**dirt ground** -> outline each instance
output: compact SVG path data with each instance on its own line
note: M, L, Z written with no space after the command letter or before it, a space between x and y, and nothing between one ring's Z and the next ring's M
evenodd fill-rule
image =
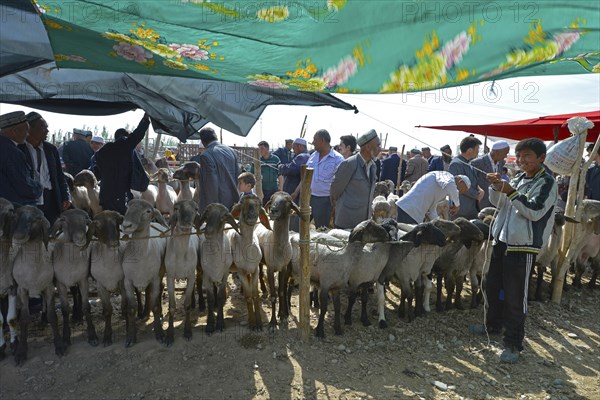
M183 325L176 325L174 346L168 348L155 341L150 321L139 321L138 344L125 349L125 328L122 320L115 316L113 346L92 348L87 342L83 324L74 327L72 343L65 357L59 358L54 354L50 328L39 328L39 313L32 324L28 359L22 367L16 367L11 356L0 362L0 399L253 399L499 399L600 399L600 290L571 290L565 293L561 307L548 302L530 302L525 349L518 364L506 365L499 362L500 338L494 337L488 347L486 337L476 337L467 333L467 325L483 320L483 309L433 313L410 324L398 318L392 308L400 291L393 286L388 293L388 329L382 330L376 326L375 301L371 295L372 326L364 328L358 320L361 307L355 307L354 325L344 327L344 336L333 336L332 315L326 321L326 339L320 340L312 336L307 344L301 341L297 330L298 300L296 293L292 299L292 314L287 327L282 326L272 335L266 328L260 333L249 332L245 327L246 312L239 288L230 277L230 296L226 308L226 331L208 336L203 331L206 317L194 311L195 324L191 341L183 339ZM92 312L99 337L104 329L99 302L92 299ZM263 321L267 321L271 312L266 299L263 303ZM312 311L312 328L316 327L316 311ZM119 302L116 296L113 303L119 313ZM163 297L163 311L168 302Z

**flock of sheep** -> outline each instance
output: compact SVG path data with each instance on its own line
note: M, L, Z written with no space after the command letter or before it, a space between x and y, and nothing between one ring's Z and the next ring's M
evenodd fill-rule
M74 286L79 288L88 341L92 346L99 343L88 300L90 275L94 280L101 300L104 320L103 345L110 345L113 339L111 294L121 294L121 311L126 320L126 347L136 343L136 311L140 307L142 291L146 296L146 310L153 312L155 338L169 346L175 339L174 320L176 306L175 281L185 279L183 336L189 340L192 336L191 310L195 307L195 292L200 310L207 312L206 333L223 330L227 280L231 271L237 274L246 303L249 329L262 329L260 287L265 287L262 277L265 267L271 308L270 328L287 319L290 312L290 295L301 269L299 257L300 236L289 229L290 216L301 213L289 194L276 192L264 209L258 196L244 195L231 210L220 204L210 204L201 215L198 211L198 201L190 182L198 179L199 164L190 162L174 172L179 192L171 187L170 173L166 170L154 171L159 183L130 201L125 215L110 211L102 211L98 203L98 186L93 174L85 170L71 180L74 209L65 211L52 227L40 210L32 206L16 207L0 197L0 296L8 299L10 342L18 366L27 358L28 298L42 295L46 305L47 320L52 328L56 355L63 355L70 341L68 289ZM409 320L428 311L433 277L437 278L436 309L462 308L461 293L467 275L472 289L471 307L477 307L482 276L489 264L492 245L489 224L493 221L494 209L483 209L478 220L457 219L453 221L439 219L417 225L398 224L393 218L395 196L387 183L380 183L373 205L374 219L362 222L350 232L336 229L325 232L311 232L309 263L312 283L320 289L312 298L320 313L315 335L325 337L325 320L329 299L334 299L334 334L342 334L340 291L348 290L348 306L343 318L346 325L352 324L352 309L357 297L361 296L361 323L370 325L367 307L369 292L375 282L380 327L385 328L385 288L391 281L401 287L400 316ZM589 265L593 267L592 286L600 269L600 201L584 200L581 227L586 232L579 244L575 282L580 284L581 274ZM538 277L542 276L544 267L553 266L553 275L565 218L557 212L552 234L538 258ZM161 295L166 281L168 296L168 328L163 332ZM60 333L54 303L55 287L59 293L63 323ZM0 357L4 357L4 335L0 335ZM442 302L442 278L447 292L445 306ZM17 308L19 310L20 334L16 330ZM536 296L541 296L541 281L539 277Z

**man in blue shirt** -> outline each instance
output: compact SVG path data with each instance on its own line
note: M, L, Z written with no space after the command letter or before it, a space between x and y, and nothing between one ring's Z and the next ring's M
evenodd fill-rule
M332 207L330 199L330 186L333 181L336 169L340 163L344 160L343 156L332 148L330 144L331 136L327 130L321 129L314 134L313 141L313 145L316 151L308 158L307 167L314 169L311 185L311 205L314 222L316 228L329 226L331 217Z
M280 163L280 158L269 151L269 144L265 141L261 141L258 145L261 156L260 158L261 168L262 189L263 193L263 206L269 201L271 197L278 189L278 180L279 172L277 167ZM254 164L251 164L251 171L254 175Z

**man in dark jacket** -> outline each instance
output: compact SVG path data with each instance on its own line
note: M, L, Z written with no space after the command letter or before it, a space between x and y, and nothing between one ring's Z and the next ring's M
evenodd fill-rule
M439 156L433 156L429 159L429 163L428 172L439 171L448 171L449 164L452 160L452 151L449 145L445 145L439 149L443 153Z
M24 153L29 163L37 173L39 180L43 187L43 194L37 200L37 207L42 210L45 216L52 225L62 212L70 207L71 203L71 198L65 177L62 169L59 155L56 147L52 144L46 141L48 133L48 124L40 114L36 112L30 112L26 117L30 126L29 133L25 144L19 146Z
M113 210L118 212L124 214L126 210L126 204L133 197L130 191L132 182L132 172L134 165L134 150L138 143L142 141L149 126L150 122L149 116L145 114L136 128L131 134L126 130L121 128L116 131L114 137L114 142L107 144L103 147L95 154L97 170L101 180L99 197L100 203L104 210Z
M238 201L239 197L237 186L237 178L239 175L239 167L236 154L231 148L218 142L216 134L212 128L204 128L199 131L201 142L206 149L195 158L201 167L200 172L200 187L199 212L203 213L207 206L212 203L220 203L224 205L229 209Z
M468 136L461 141L460 146L460 154L452 160L447 170L454 175L464 175L468 177L472 184L468 191L460 195L460 211L451 218L455 219L459 217L464 217L468 219L472 219L477 218L479 210L477 202L483 198L484 192L477 184L477 176L475 171L469 162L477 157L481 141L474 137Z
M63 147L62 158L67 172L74 176L82 170L90 167L90 160L94 152L85 138L88 131L73 129L73 139L65 143Z
M16 145L25 143L29 128L25 113L21 111L5 114L0 116L0 196L10 201L24 205L35 205L42 192L42 186L36 178L33 169L27 160L24 154Z
M293 196L293 200L298 203L299 199L299 187L301 179L301 167L306 164L310 155L307 150L307 141L302 138L296 138L293 143L293 147L295 156L291 162L287 163L282 163L278 166L280 175L284 176L285 178L283 186L283 190Z
M400 185L404 179L406 171L406 161L401 159L397 152L397 147L390 147L388 157L382 161L381 170L380 180L384 181L388 179L392 181L394 185L398 185L398 169L402 160L402 166L400 180Z

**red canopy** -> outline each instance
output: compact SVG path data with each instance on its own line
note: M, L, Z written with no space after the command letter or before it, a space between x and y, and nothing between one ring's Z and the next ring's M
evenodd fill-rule
M550 141L554 140L554 130L557 129L559 134L558 139L564 139L571 136L566 123L569 118L576 116L580 116L585 117L594 123L594 127L588 131L587 141L596 141L600 132L600 110L591 112L585 112L547 116L531 119L483 125L461 125L439 126L416 126L418 127L443 130L462 131L484 135L519 140L531 137L536 137L543 140Z

